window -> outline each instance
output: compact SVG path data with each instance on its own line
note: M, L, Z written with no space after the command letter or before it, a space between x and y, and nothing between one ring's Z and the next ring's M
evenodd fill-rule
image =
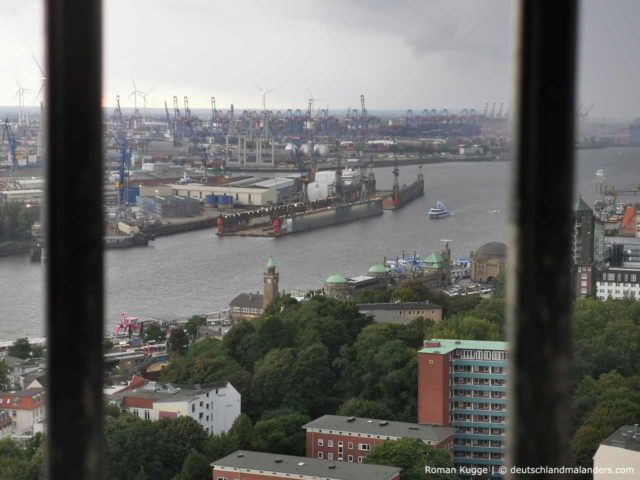
M518 372L513 372L516 373Z
M144 415L144 419L146 420L150 420L150 412L147 410L145 410Z
M343 447L343 441L338 441L338 447L341 447L339 448Z
M353 442L348 442L348 449L353 449Z
M363 461L364 457L362 456L358 456L358 463L363 463Z
M332 447L334 446L333 444L333 440L328 440L327 445L328 447Z
M192 404L191 407L191 412L194 413L195 413L195 406L196 408L195 404Z
M323 439L318 439L317 441L317 445L321 447L322 446L324 445Z
M348 462L353 462L353 455L348 455Z
M332 452L328 452L327 457L328 460L333 460L333 454Z
M358 447L359 450L362 451L370 451L370 444L360 443Z
M317 458L319 459L323 459L323 452L321 451L320 450L317 454Z

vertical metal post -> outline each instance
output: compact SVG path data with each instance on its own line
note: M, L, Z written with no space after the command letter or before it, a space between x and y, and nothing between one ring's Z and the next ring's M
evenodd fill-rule
M47 268L48 404L48 479L99 479L103 477L102 354L103 320L103 274L102 149L101 70L102 20L101 0L46 0L46 35L47 75L46 88L48 204L47 239L49 251Z
M516 90L516 115L513 123L515 163L511 198L512 202L508 283L508 316L510 348L508 466L560 466L569 464L570 408L570 356L571 342L570 319L571 298L570 277L570 238L572 219L574 145L577 8L577 0L548 1L520 0L517 15L518 29L515 84Z

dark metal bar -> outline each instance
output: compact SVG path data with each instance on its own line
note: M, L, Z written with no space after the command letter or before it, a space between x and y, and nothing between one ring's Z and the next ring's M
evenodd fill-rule
M48 195L47 237L48 249L47 278L48 310L47 315L48 367L48 479L99 479L103 477L102 356L103 318L103 277L102 170L101 51L102 41L101 0L46 0L46 36L47 58L46 107L48 167Z
M508 317L511 354L510 360L508 466L556 466L569 465L570 415L570 368L571 342L570 319L571 298L570 275L570 235L572 223L574 152L574 116L576 64L577 0L550 1L521 0L519 4L516 70L516 117L513 122L515 163L512 188L512 224L508 284Z

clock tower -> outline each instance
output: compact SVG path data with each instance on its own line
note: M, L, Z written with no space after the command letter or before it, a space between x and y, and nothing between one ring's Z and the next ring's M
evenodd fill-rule
M263 308L265 308L273 302L277 298L279 289L278 291L279 274L276 270L276 265L272 258L270 257L268 262L266 271L264 274L264 287L263 304Z

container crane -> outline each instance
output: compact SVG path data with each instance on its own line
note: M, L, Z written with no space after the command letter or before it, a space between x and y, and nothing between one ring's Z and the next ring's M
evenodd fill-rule
M17 189L17 162L16 151L17 143L14 135L10 125L8 119L6 119L3 128L3 142L6 141L8 145L8 152L9 160L11 161L10 174L7 185L7 190L13 190Z
M171 134L175 134L175 128L174 128L170 118L170 114L168 108L166 100L164 103L165 107L165 111L166 117L165 115L165 120L167 131L171 133Z
M113 139L121 155L118 175L118 179L115 186L118 193L118 209L117 218L120 218L120 207L124 202L124 192L126 180L125 169L129 164L131 156L131 149L126 139L122 136L114 136Z
M116 106L113 113L112 117L115 123L117 128L123 128L124 126L124 122L120 104L120 95L116 95Z

